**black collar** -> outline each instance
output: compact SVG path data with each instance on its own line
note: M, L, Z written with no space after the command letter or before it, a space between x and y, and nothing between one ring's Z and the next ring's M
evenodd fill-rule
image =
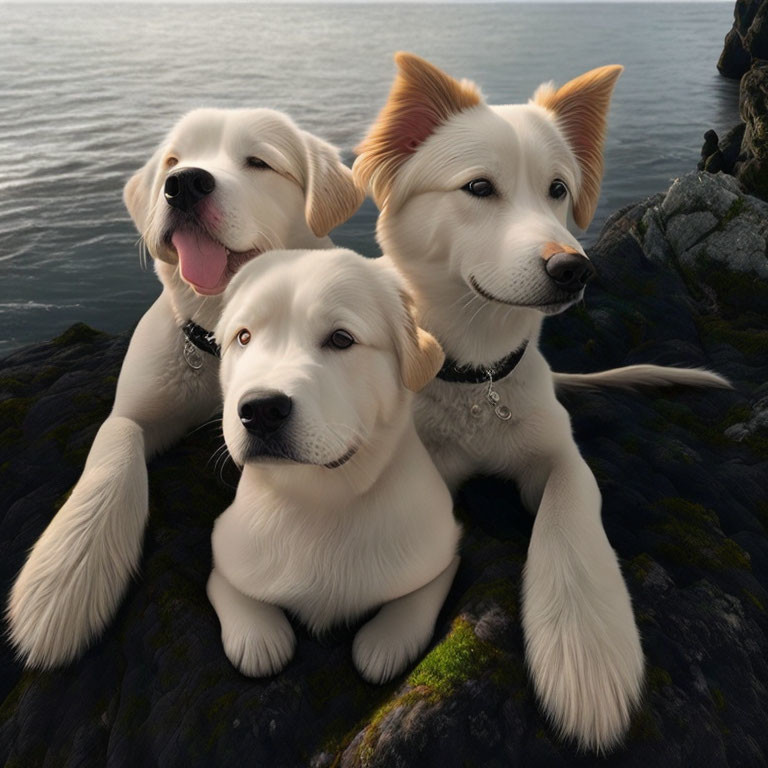
M450 383L470 383L475 384L501 380L510 374L521 360L527 348L528 340L525 340L521 346L508 355L489 366L472 367L468 365L461 366L454 360L446 358L445 363L437 374L437 378Z
M200 350L209 354L217 358L221 358L221 350L219 345L216 341L213 332L208 331L191 320L183 325L181 330L188 341Z

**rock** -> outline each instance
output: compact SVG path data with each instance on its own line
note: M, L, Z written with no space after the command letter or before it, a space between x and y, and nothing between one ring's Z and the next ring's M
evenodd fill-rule
M768 61L758 60L753 63L752 67L742 80L740 90L740 114L745 123L745 129L738 162L735 168L735 173L746 189L764 199L768 199Z
M724 76L739 80L749 69L754 60L768 58L768 0L737 0L734 13L734 25L725 38L724 47L717 65L719 70Z
M613 214L590 253L598 271L583 304L546 322L541 344L555 369L576 371L645 362L707 366L732 378L736 390L571 393L561 397L572 415L575 436L602 489L604 523L627 580L647 657L647 688L624 747L599 760L604 767L760 765L768 749L768 659L768 511L764 500L768 481L768 358L768 283L759 256L765 257L766 203L747 195L734 177L695 171L676 180L668 191ZM317 640L297 626L297 655L282 673L267 680L246 680L231 667L221 648L218 621L205 596L212 522L231 500L238 474L230 464L216 470L209 460L222 443L213 424L151 462L151 513L139 577L129 590L114 623L87 655L66 669L43 673L23 671L5 644L0 649L0 759L7 765L114 765L203 766L251 763L289 768L296 766L577 766L595 763L559 739L536 704L525 669L519 592L532 521L520 504L513 483L475 477L458 494L457 513L466 531L459 570L427 653L400 678L385 687L369 686L353 669L350 650L354 627ZM109 410L127 335L112 337L77 325L52 342L19 351L0 361L0 582L6 595L27 551L75 482L96 429Z

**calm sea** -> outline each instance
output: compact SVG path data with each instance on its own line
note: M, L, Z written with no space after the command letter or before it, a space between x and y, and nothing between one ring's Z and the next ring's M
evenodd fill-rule
M0 5L0 356L21 345L52 337L77 320L111 332L131 327L160 291L153 271L141 271L135 233L121 202L121 188L180 114L196 106L268 106L289 112L299 124L342 147L346 160L383 102L393 75L392 52L401 49L417 52L456 75L477 80L492 104L526 100L540 82L551 79L561 82L597 65L620 62L627 67L615 94L608 136L606 178L596 220L584 240L593 240L606 217L618 207L665 188L672 178L694 167L706 128L727 129L737 120L737 85L718 76L715 65L732 18L732 2L712 4L450 5ZM338 243L374 255L374 208L369 203L333 236Z

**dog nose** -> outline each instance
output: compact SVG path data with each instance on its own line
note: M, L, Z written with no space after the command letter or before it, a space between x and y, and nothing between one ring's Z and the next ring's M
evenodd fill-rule
M570 293L575 293L581 290L596 271L590 260L581 254L568 252L559 252L552 255L545 263L546 271L559 288Z
M199 168L185 168L168 176L165 181L164 194L168 204L180 210L188 212L202 199L211 193L215 187L215 179L209 172Z
M238 408L238 412L241 422L249 433L262 436L270 435L275 432L285 423L292 411L292 399L283 393L275 392L255 397L250 397L240 402Z

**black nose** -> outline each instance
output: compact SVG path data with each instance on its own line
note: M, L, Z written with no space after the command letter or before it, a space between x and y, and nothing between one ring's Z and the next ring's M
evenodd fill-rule
M595 273L595 268L587 257L577 253L560 252L552 255L546 262L546 271L559 288L570 293L575 293L581 290Z
M264 394L256 397L247 396L239 403L238 412L241 422L249 433L261 436L266 436L276 432L286 421L292 412L292 398L282 393L275 392Z
M166 179L164 189L164 194L168 204L182 211L191 211L195 204L212 192L215 187L215 179L209 172L199 168L186 168L169 175Z

